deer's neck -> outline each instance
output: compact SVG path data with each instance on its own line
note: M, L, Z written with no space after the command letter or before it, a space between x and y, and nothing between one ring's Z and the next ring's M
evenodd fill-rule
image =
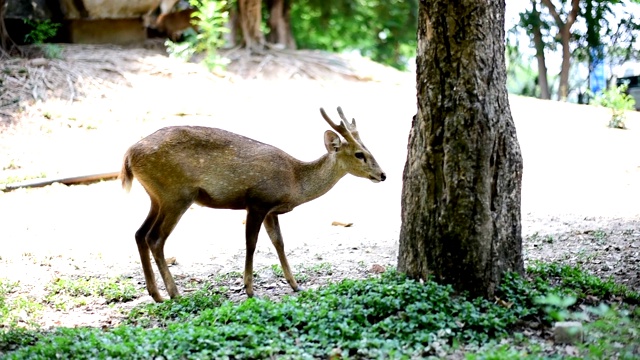
M305 203L323 195L331 189L347 172L340 167L334 154L327 154L314 161L306 163L301 163L298 175L300 193L299 194L300 203Z

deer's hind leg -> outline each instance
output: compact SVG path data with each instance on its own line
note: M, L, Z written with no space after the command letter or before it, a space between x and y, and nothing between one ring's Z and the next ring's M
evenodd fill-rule
M150 229L156 221L159 211L159 204L151 198L151 207L147 217L135 234L135 237L145 278L146 287L150 296L157 302L162 302L163 299L158 290L150 259L150 250L146 239Z
M301 291L302 289L296 281L291 270L285 253L284 246L283 237L280 230L279 221L277 215L273 214L270 214L265 217L264 224L266 230L276 250L282 267L285 278L294 291Z
M146 238L146 242L154 258L161 276L165 284L166 289L172 299L180 295L173 277L170 272L164 254L164 244L179 220L192 203L192 200L181 200L170 202L164 202L160 205L157 217L147 234Z

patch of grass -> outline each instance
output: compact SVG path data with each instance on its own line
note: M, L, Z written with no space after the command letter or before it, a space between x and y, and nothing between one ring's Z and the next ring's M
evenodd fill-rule
M138 296L139 292L130 279L122 277L118 277L107 280L87 277L74 279L66 278L58 278L51 282L47 287L48 292L44 300L58 309L63 310L68 308L86 304L89 297L103 297L107 303L122 302L130 301Z
M221 358L240 355L244 358L304 358L328 356L366 358L437 355L439 351L450 348L453 343L483 342L495 337L506 336L520 317L516 307L508 308L483 299L466 299L455 294L451 287L439 285L430 281L423 283L407 279L391 270L379 277L365 280L345 280L317 291L308 291L296 296L285 297L278 302L253 298L239 304L225 301L209 287L193 295L160 304L150 304L132 311L127 325L107 331L88 329L66 329L31 346L9 354L15 358L26 356L43 357L56 356L105 357L150 358L161 356L167 358ZM157 326L151 330L139 327L144 324Z
M127 318L127 323L132 325L147 326L153 325L165 327L169 324L176 321L185 321L194 317L204 310L215 308L221 305L225 299L223 295L226 291L226 287L219 288L210 283L205 283L199 290L188 296L183 296L177 299L160 303L145 304L132 309Z
M9 164L5 166L3 166L2 170L16 170L21 168L21 166L15 163L17 162L13 159L11 160L10 160Z
M6 178L2 180L0 180L0 183L9 184L16 183L28 180L44 178L47 176L45 172L41 172L40 174L30 175L25 175L17 176L13 175Z
M29 325L34 325L34 320L40 313L42 309L42 305L38 303L33 299L21 295L15 297L11 297L11 294L15 293L19 288L19 283L6 280L0 279L0 327L15 327L21 321Z
M596 276L591 275L579 267L574 266L562 265L555 263L545 263L537 262L527 269L528 273L535 277L548 279L552 283L556 283L559 287L567 290L567 294L579 298L585 298L592 296L602 299L614 297L621 297L627 302L634 304L640 303L640 294L629 290L626 286L617 284L610 278L604 280Z
M270 267L270 268L276 277L280 278L284 278L284 274L282 268L279 264L272 264Z
M232 280L232 279L243 278L243 273L236 271L229 271L231 272L216 275L214 282L222 282Z
M607 236L607 233L604 231L600 229L593 231L594 238L600 243L603 243Z
M333 273L333 266L331 263L325 262L321 262L323 263L313 264L315 265L306 266L304 269L308 272L318 275L332 275Z
M331 263L325 262L315 264L311 265L307 265L301 264L295 267L295 271L294 275L296 279L300 284L304 284L310 280L314 277L327 275L331 275L333 272L333 267ZM280 278L284 278L284 274L280 264L273 264L269 267L276 277Z
M555 265L531 267L527 279L512 273L505 276L496 299L469 298L447 286L430 281L414 281L392 270L366 280L346 280L275 301L252 298L238 304L224 299L225 290L206 284L193 294L159 304L146 304L132 310L125 324L109 330L86 328L64 329L30 340L26 336L25 345L7 354L7 359L44 358L119 358L138 359L161 358L229 358L268 359L354 358L358 359L387 358L443 358L457 349L467 351L467 359L498 359L545 358L549 355L544 347L529 340L527 335L519 332L524 321L535 321L548 328L553 320L546 308L554 301L543 303L538 300L553 293L557 300L555 306L567 308L572 306L562 298L574 293L577 302L584 301L583 295L597 293L604 285L595 281L583 281L588 275ZM612 312L603 307L590 310L594 321L588 324L595 332L580 349L580 358L637 358L638 349L633 347L638 334L638 313L620 308ZM329 265L317 265L317 271L326 271Z

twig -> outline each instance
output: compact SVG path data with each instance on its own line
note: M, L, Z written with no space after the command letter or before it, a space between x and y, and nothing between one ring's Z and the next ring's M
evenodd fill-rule
M54 179L37 179L11 184L7 184L3 191L10 191L22 188L43 187L58 182L67 185L87 184L103 180L114 180L119 176L119 172L111 172L107 173L103 173L86 175Z
M68 103L70 104L73 103L75 96L75 92L74 87L69 74L67 74L66 77L67 82L69 86L70 91L70 95Z

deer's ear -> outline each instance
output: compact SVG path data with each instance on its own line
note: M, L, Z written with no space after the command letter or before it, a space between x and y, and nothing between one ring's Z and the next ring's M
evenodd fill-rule
M336 152L339 150L341 143L340 137L335 133L333 131L327 130L324 135L324 140L325 146L328 152Z

